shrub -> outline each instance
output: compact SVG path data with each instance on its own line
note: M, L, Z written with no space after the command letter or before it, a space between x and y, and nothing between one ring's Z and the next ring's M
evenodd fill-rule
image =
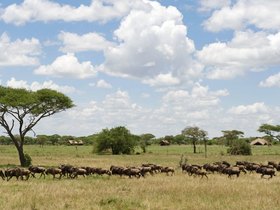
M94 150L98 153L107 152L105 151L111 150L112 154L132 154L137 144L137 136L131 134L129 130L124 127L121 126L110 129L103 129L101 133L98 134L96 141L94 145Z
M32 159L29 154L26 153L24 154L25 158L25 162L23 166L26 167L30 166L31 164L32 166Z
M232 155L252 155L251 147L250 144L243 140L237 140L229 147L227 152Z

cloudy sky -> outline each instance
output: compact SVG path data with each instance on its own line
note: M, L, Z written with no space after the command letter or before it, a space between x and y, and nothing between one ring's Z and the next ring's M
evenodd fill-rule
M49 88L65 93L73 100L76 106L72 109L43 120L35 129L36 134L52 134L84 136L99 132L103 129L123 125L136 134L152 133L158 137L179 134L186 126L198 126L208 132L209 137L222 136L221 130L241 130L248 136L262 135L256 131L262 123L279 124L280 118L280 71L280 0L274 0L134 0L82 0L78 1L60 0L3 0L0 4L0 83L4 86L34 90Z

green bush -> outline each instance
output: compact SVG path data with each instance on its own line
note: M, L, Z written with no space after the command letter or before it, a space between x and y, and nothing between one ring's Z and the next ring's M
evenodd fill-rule
M25 158L25 162L23 166L26 167L30 166L31 164L32 166L32 159L29 154L26 153L24 154Z
M250 144L243 140L237 140L228 148L227 152L232 155L252 155L251 147Z
M131 134L129 130L122 126L121 126L110 129L103 129L98 135L95 142L94 147L94 151L98 153L102 153L108 151L108 150L112 152L112 154L116 155L121 154L131 154L134 152L134 148L138 145L137 144L138 137L132 134Z

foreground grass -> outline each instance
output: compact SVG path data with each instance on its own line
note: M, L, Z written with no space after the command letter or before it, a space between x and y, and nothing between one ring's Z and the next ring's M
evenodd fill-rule
M230 179L223 175L211 174L208 180L192 177L184 174L177 168L175 176L167 176L163 174L137 179L114 176L108 177L100 177L90 176L85 178L81 177L74 180L65 179L59 180L48 177L44 179L31 179L27 181L17 181L13 178L10 182L0 180L0 209L87 209L99 210L118 209L123 210L127 209L176 210L190 209L195 210L206 209L251 209L257 210L268 209L273 210L279 209L280 178L279 173L272 179L261 179L259 174L249 174ZM147 154L127 156L95 155L91 153L92 147L86 146L80 147L48 146L41 148L37 146L27 146L26 151L33 157L33 165L56 166L62 163L69 163L79 166L94 166L108 168L111 164L126 166L138 165L149 162L169 166L177 167L182 154L187 158L188 162L201 164L215 161L226 160L233 163L237 160L246 160L265 163L270 160L280 161L279 152L279 147L262 147L253 148L253 156L230 156L224 155L227 148L214 146L208 148L208 159L203 153L192 155L190 146L175 146L167 147L151 146ZM0 146L0 165L5 168L7 164L19 164L16 152L12 146Z

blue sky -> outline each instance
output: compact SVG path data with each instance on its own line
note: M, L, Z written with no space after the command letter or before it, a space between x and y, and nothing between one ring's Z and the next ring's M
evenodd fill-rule
M158 137L179 134L186 126L197 126L208 132L209 137L222 136L221 130L241 130L248 136L258 136L257 128L264 123L279 124L280 114L279 98L280 76L279 68L280 60L280 2L276 0L160 0L156 1L144 0L99 0L69 1L33 0L7 1L0 2L0 85L35 90L48 87L67 94L75 103L76 107L39 122L35 130L37 134L52 134L84 136L99 132L104 128L110 128L116 126L126 126L134 134L152 133Z

